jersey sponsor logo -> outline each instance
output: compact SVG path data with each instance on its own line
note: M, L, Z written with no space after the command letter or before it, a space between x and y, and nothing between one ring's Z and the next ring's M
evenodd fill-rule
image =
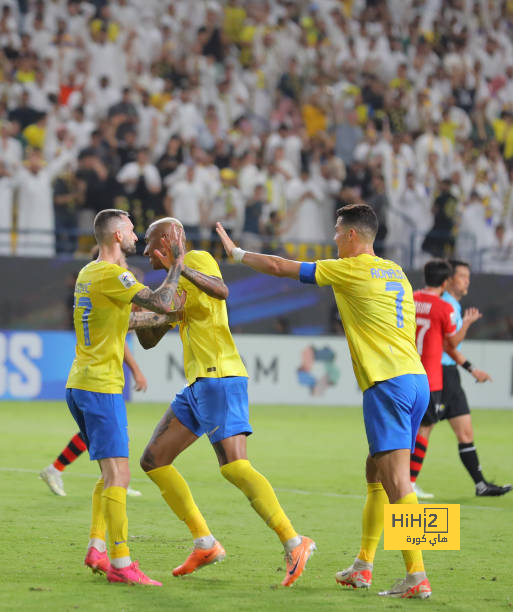
M450 320L453 325L456 325L457 323L457 316L455 312L453 310L450 315Z
M136 281L133 275L128 270L120 275L119 274L118 278L125 288L129 288L135 285Z

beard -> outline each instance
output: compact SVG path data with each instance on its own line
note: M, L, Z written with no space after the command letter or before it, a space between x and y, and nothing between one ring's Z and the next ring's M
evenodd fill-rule
M120 246L123 253L126 255L134 254L136 251L136 243L133 241L123 241Z
M154 256L149 258L150 262L151 265L153 270L164 270L166 269L158 257Z

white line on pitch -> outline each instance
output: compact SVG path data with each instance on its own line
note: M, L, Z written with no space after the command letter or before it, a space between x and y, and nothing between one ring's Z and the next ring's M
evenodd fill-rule
M296 489L292 489L279 487L275 487L275 491L279 492L290 493L301 495L311 495L344 499L364 499L363 495L348 494L320 491L313 491ZM481 510L486 510L501 511L506 510L506 508L498 507L460 504L461 508ZM0 472L15 472L22 473L39 474L38 470L27 469L23 468L16 468L0 467ZM66 473L66 477L91 478L97 478L97 475L93 474L86 474L74 472L70 474ZM148 482L147 478L140 478L136 477L131 479L131 482ZM197 481L191 480L191 482L199 482ZM418 502L421 503L428 503L426 502Z

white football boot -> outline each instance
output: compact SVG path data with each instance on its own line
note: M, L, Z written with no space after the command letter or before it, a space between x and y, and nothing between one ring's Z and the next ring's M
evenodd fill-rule
M53 465L50 465L40 472L39 476L48 486L53 493L59 496L66 496L63 486L62 476L60 471L56 469Z

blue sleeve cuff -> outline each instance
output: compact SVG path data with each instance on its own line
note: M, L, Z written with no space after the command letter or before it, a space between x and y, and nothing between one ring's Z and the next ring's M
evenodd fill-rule
M300 271L299 280L303 283L312 284L316 284L315 273L316 275L316 263L308 262L303 262L300 266Z

